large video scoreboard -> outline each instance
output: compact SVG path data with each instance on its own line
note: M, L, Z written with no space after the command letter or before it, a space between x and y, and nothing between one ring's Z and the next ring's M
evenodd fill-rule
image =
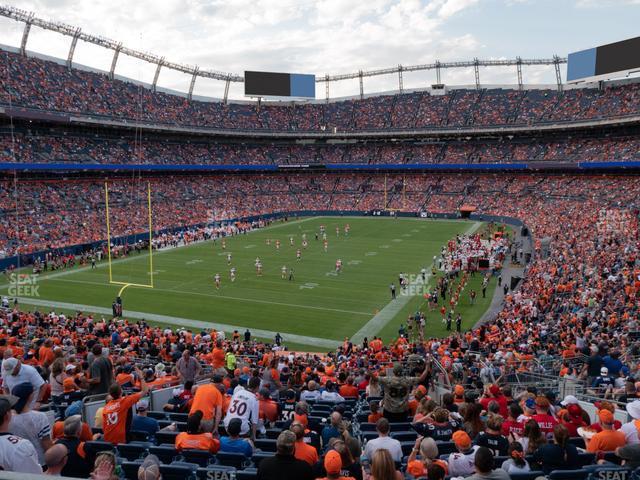
M634 71L640 71L640 37L634 38L597 47L568 54L567 81L572 82L587 81L625 75Z
M245 71L244 74L245 96L260 97L276 97L315 98L315 75L284 73Z

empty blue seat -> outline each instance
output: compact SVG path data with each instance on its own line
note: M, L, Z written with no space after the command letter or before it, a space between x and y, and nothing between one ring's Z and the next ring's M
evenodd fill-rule
M142 464L142 460L133 462L129 461L124 461L120 463L120 469L121 467L123 477L127 480L138 480L138 470L141 464Z
M579 469L581 470L555 470L549 473L547 478L550 480L586 480L589 474L588 470Z
M510 474L511 478L511 480L534 480L539 477L544 477L544 472L540 471L530 471L532 472L520 473L512 473Z
M166 444L164 445L152 446L148 448L149 453L157 456L162 463L169 464L180 454L173 445Z
M124 458L129 461L134 461L139 459L148 454L148 448L146 445L137 443L133 444L128 443L126 444L118 444L117 448L118 456Z
M372 423L365 422L360 424L360 430L363 432L375 432L376 430L376 424Z
M160 465L160 472L163 480L186 480L192 476L197 470L197 465L182 464L178 463L174 463L169 465L163 464Z
M276 452L276 444L277 440L273 439L258 439L254 441L255 448L268 452Z
M261 461L266 458L271 458L274 454L270 452L255 452L252 457L252 461L255 467L258 468L260 464Z
M406 441L415 441L417 438L417 433L414 431L405 431L401 432L391 432L390 436L395 439L401 442Z
M179 432L163 431L155 433L156 443L160 445L163 444L175 444L175 439Z
M243 468L250 463L247 457L241 453L233 452L218 452L216 455L217 464L227 466L233 467L239 470Z
M201 467L206 467L211 463L215 462L215 456L209 452L205 450L189 449L185 449L180 452L180 456L183 458L185 462L193 463L197 464Z
M109 442L99 441L87 441L84 445L84 450L88 457L88 458L92 459L96 457L98 453L105 451L110 451L115 453L116 447Z

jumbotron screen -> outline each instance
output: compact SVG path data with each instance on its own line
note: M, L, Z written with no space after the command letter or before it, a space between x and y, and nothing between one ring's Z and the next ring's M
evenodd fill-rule
M585 80L591 77L595 77L640 69L640 36L630 39L568 54L567 78L568 82Z
M315 98L315 75L270 72L244 71L245 96L260 97L285 97L308 98Z

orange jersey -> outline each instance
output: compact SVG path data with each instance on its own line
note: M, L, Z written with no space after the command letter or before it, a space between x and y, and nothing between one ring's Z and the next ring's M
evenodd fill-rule
M136 403L142 398L142 393L136 393L118 399L109 401L104 407L102 415L103 417L103 424L104 440L113 444L126 443L127 418L132 407Z
M222 408L223 400L222 394L214 384L202 384L204 385L199 385L194 396L190 412L191 414L198 410L203 411L203 420L213 420L216 408L217 407Z
M212 436L211 433L191 434L186 432L182 432L177 435L175 442L175 448L179 451L187 449L194 449L208 451L215 454L220 448L220 441Z

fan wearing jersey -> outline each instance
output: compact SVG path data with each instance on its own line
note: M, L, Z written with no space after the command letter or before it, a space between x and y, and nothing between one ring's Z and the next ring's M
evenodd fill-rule
M30 441L12 434L9 429L12 415L12 407L18 402L18 398L10 395L0 395L0 470L22 473L42 474L42 469L38 462L38 458L37 453L33 445Z
M141 391L127 396L122 396L122 388L116 382L109 388L109 394L112 399L104 406L102 414L103 424L104 440L113 444L127 443L126 434L130 428L130 424L132 419L131 412L132 407L142 398L146 395L149 389L144 379L144 375L137 367L135 371L137 378L140 382Z
M242 424L240 432L241 436L250 436L255 440L257 426L259 418L259 404L256 393L260 385L260 380L257 376L249 379L247 390L241 386L236 387L232 396L224 421L225 428L228 427L232 419L237 418L241 420Z

